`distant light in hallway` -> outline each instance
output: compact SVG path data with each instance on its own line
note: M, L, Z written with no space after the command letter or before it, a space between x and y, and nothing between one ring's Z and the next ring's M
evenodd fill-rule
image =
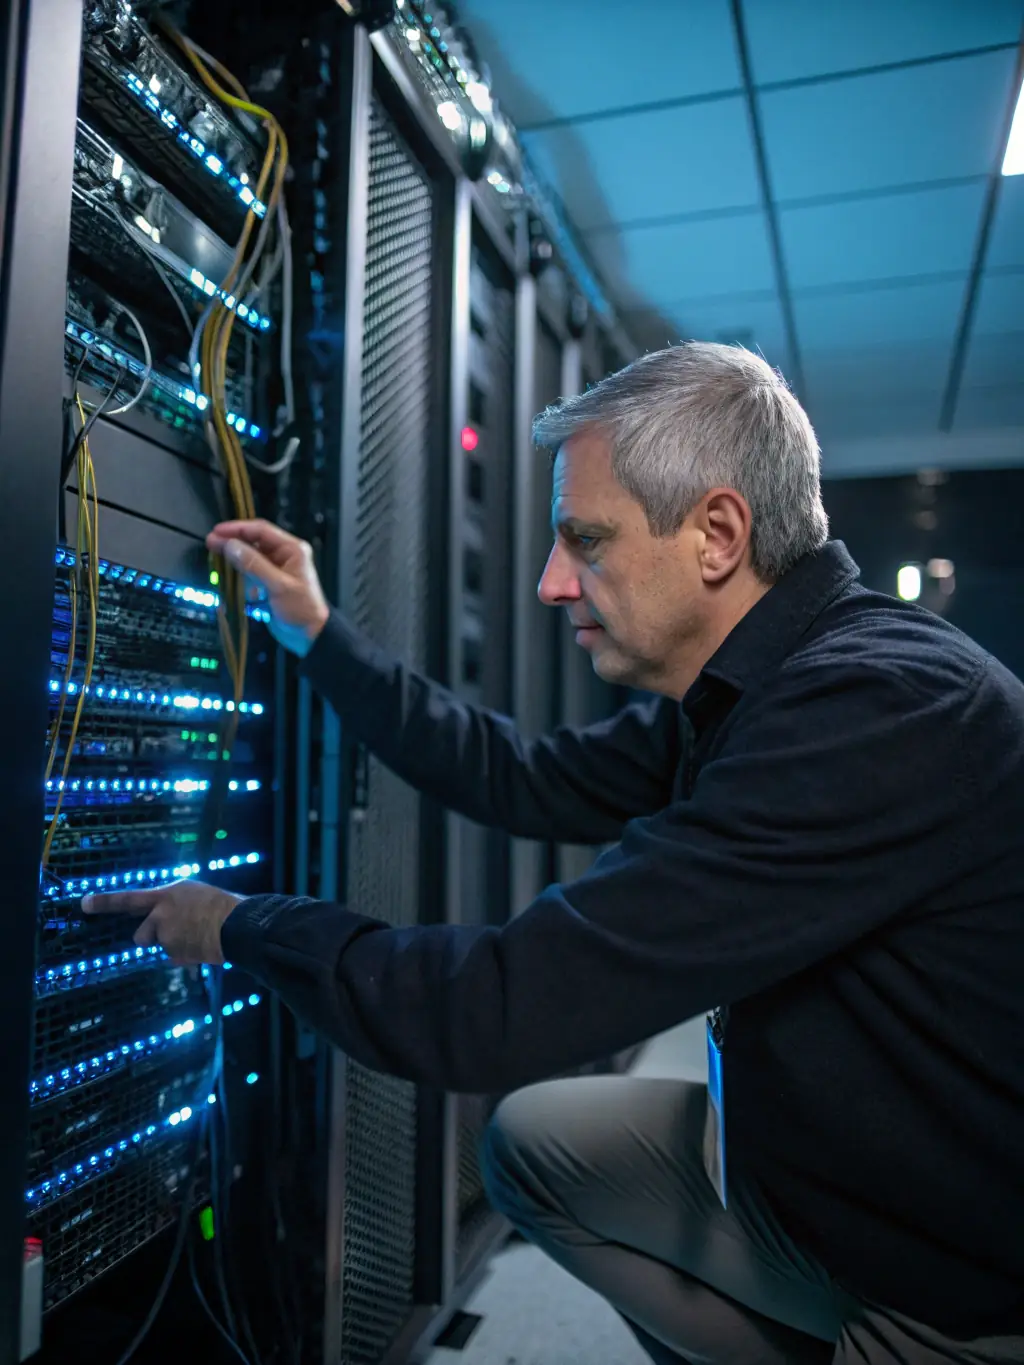
M920 597L922 585L922 576L920 567L915 564L909 564L901 567L898 572L897 579L897 589L899 597L906 601L916 601Z

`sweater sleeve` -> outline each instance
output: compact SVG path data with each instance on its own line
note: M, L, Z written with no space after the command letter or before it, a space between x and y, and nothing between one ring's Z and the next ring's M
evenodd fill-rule
M753 707L723 752L703 769L691 798L629 825L621 842L576 883L549 888L506 926L440 925L396 928L339 905L268 896L241 902L223 926L223 950L361 1064L418 1082L456 1091L504 1092L626 1048L715 1005L727 1005L780 983L854 943L941 886L954 842L926 796L940 784L957 780L955 706L944 696L923 697L896 680L864 670L839 676L825 670L789 680L769 707ZM913 859L911 888L890 876L893 848L928 848L934 855Z
M564 727L541 739L524 740L509 717L464 703L447 690L391 658L334 611L305 662L304 671L356 741L362 744L403 780L450 809L481 824L504 829L513 836L562 842L599 844L618 839L627 820L658 810L668 802L684 731L678 704L665 697L629 706L610 719L580 730Z

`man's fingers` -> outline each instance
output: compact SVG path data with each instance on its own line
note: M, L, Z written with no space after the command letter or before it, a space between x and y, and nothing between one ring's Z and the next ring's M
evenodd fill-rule
M264 519L249 519L222 522L214 527L207 539L208 547L215 551L220 551L228 540L239 540L268 552L293 549L301 543L298 538Z
M229 539L221 546L220 551L226 560L241 572L269 591L275 588L287 588L292 582L291 577L272 563L267 557L253 547L238 539Z
M139 916L148 915L155 907L166 888L152 888L133 891L88 895L82 898L82 909L84 914L123 914Z
M133 941L141 947L159 946L159 934L160 921L155 913L149 915L138 928L133 937Z

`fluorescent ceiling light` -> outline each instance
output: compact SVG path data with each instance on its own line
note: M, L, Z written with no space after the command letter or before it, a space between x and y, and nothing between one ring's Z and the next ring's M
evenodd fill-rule
M1008 139L1002 170L1003 176L1008 176L1024 174L1024 82L1022 82Z

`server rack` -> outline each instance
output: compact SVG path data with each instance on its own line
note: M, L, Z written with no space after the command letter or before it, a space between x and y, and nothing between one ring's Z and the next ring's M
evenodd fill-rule
M294 173L288 192L296 250L294 427L303 455L266 489L262 509L311 539L331 594L381 641L473 698L529 716L537 675L523 669L538 564L506 570L524 534L539 553L549 519L544 470L527 439L534 408L559 395L574 301L571 269L558 251L539 251L536 199L507 135L490 164L478 154L474 116L454 134L438 64L421 6L411 3L370 36L324 0L303 0L283 19L279 7L190 9L195 36L213 53L245 52L255 80L290 117ZM18 1359L17 1322L25 1203L24 1167L33 1040L28 1002L35 970L62 972L68 954L36 960L40 735L45 725L59 458L25 460L25 450L60 452L57 337L67 324L62 273L70 239L75 301L89 314L98 293L125 291L162 339L174 317L150 318L144 259L126 246L112 271L80 197L70 218L74 175L122 172L159 201L165 243L189 250L204 288L224 266L222 215L231 203L220 176L201 187L152 121L154 87L115 86L95 62L88 66L76 140L80 0L5 7L8 67L0 159L6 198L0 415L3 543L21 590L16 605L20 667L3 672L4 701L25 721L3 752L10 802L5 882L21 909L6 960L5 1150L0 1200L0 1363ZM364 1072L308 1035L282 1010L246 987L231 1010L231 1109L247 1205L269 1207L275 1247L261 1251L267 1219L241 1217L257 1262L284 1263L264 1297L304 1324L295 1359L359 1365L414 1357L462 1299L502 1230L483 1201L474 1149L491 1102L433 1096ZM518 882L507 842L445 818L365 759L288 663L263 642L251 678L271 716L252 716L254 793L240 825L253 839L224 860L259 852L260 863L220 869L239 890L271 885L345 899L401 924L441 917L499 922L551 872L551 852ZM201 535L223 506L223 483L196 437L187 397L168 383L143 410L94 427L105 562L104 606L121 633L111 668L149 661L143 713L171 676L187 696L182 669L215 658ZM81 1289L86 1205L66 1220L69 1302L49 1354L111 1360L110 1343L131 1330L166 1261L189 1163L151 1161L147 1219L95 1259L96 1284ZM179 1005L196 1024L201 985L154 967L167 988L161 999L116 972L104 996L111 1021L164 1010L173 1047L211 1044L205 1026L174 1035ZM218 1344L186 1283L173 1283L159 1349L187 1343L216 1361ZM178 1064L158 1101L181 1122L194 1076ZM546 641L550 671L539 726L561 715L555 630ZM64 866L65 883L113 875L93 852ZM75 526L78 485L72 477L61 505L64 528ZM612 325L596 328L610 354L624 343ZM212 108L204 136L233 137ZM102 740L126 729L111 711ZM130 1101L146 1101L144 1064ZM61 583L74 569L65 542ZM105 960L130 950L109 940ZM172 281L187 306L189 281ZM129 355L122 331L113 359Z
M512 541L513 384L515 357L515 252L511 237L490 235L476 212L467 183L457 186L454 255L450 508L450 682L467 701L507 713L511 706L511 581L508 571ZM494 1104L494 1096L449 1096L444 1105L444 1217L442 1253L442 1299L449 1300L471 1280L505 1229L486 1201L478 1159L479 1141ZM451 815L446 822L448 884L446 901L448 922L502 924L510 910L509 839Z
M251 306L217 287L254 199L261 145L257 128L230 122L177 54L130 5L27 2L5 10L3 377L2 530L10 597L19 603L19 653L3 671L18 738L4 749L5 856L13 898L4 1007L12 1008L2 1099L6 1118L0 1287L0 1360L18 1361L45 1317L41 1359L113 1360L129 1345L151 1307L164 1306L161 1349L202 1335L198 1302L179 1298L187 1261L198 1283L224 1271L220 1251L246 1220L263 1153L253 1136L266 1054L262 994L240 974L177 968L158 950L134 946L130 919L87 920L80 910L86 892L151 886L198 872L244 893L273 882L274 671L260 608L249 609L250 661L243 695L220 663L216 605L225 588L207 562L202 538L229 505L222 477L203 437L204 412L220 414L218 386L206 388L188 364L189 336L202 313L230 315L240 338L223 333L232 441L265 461L267 421L256 422L246 370L272 390L267 348L279 322L273 305Z
M350 483L340 499L344 517L337 580L338 602L381 643L421 669L432 666L430 632L444 570L430 547L439 473L429 457L437 449L446 356L444 302L451 280L441 248L448 216L440 201L450 186L425 141L408 121L363 32L355 33L352 47L353 141L349 198L350 243L347 309L346 397L341 467ZM376 1362L418 1329L422 1305L417 1281L423 1234L416 1215L437 1149L418 1141L427 1101L411 1085L367 1072L338 1054L331 1068L333 1146L330 1173L332 1219L325 1329L327 1359ZM344 894L354 904L393 923L414 924L428 917L439 898L426 838L433 817L419 798L373 760L356 753L348 808Z

